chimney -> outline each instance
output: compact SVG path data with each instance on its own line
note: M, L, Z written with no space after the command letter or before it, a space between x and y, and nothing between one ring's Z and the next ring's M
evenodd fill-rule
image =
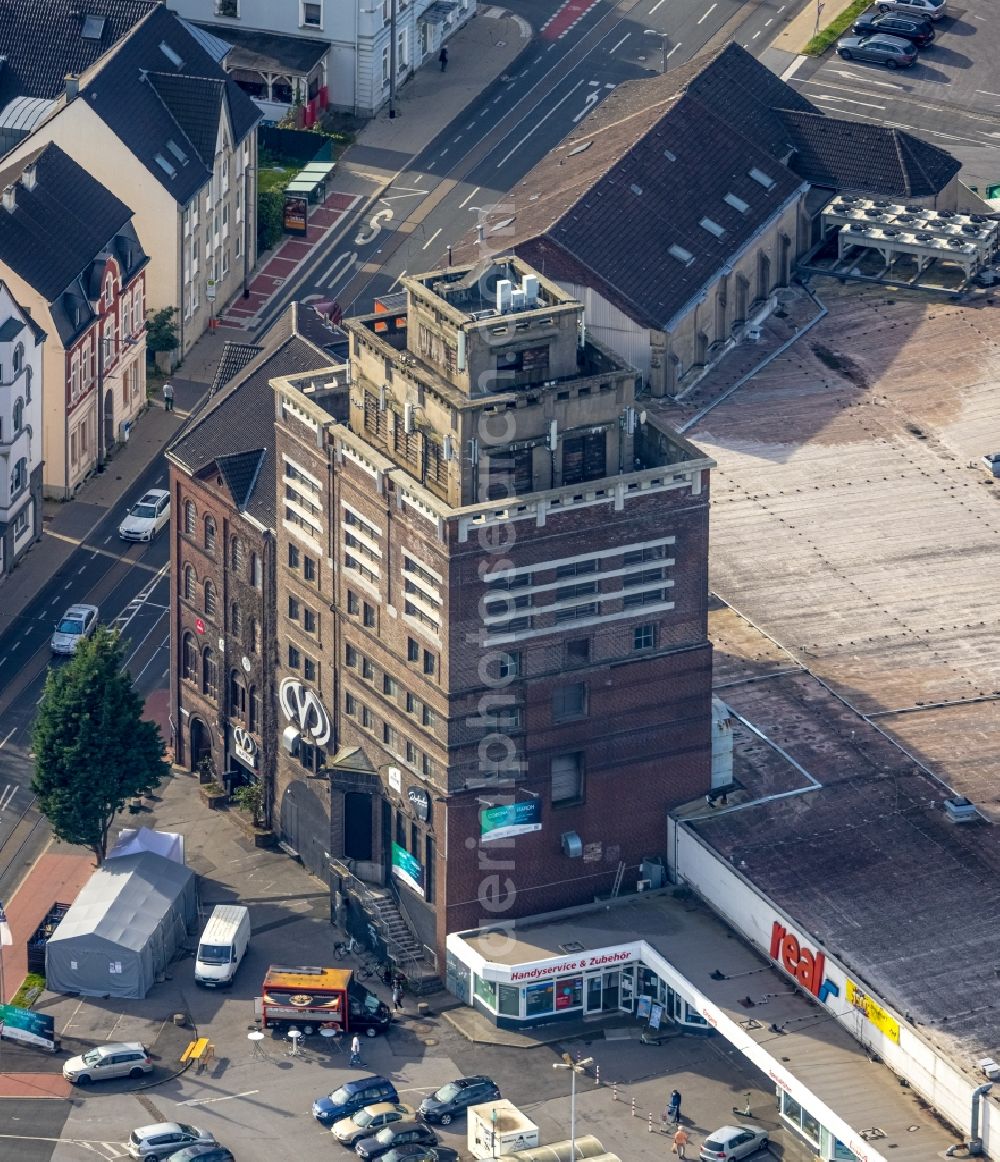
M3 209L12 214L16 207L16 194L14 185L9 185L3 190L2 197L2 203Z
M79 94L79 74L70 73L65 75L65 95L67 103L73 101Z
M34 162L23 169L21 177L21 183L26 191L30 191L34 190L37 184L37 168Z

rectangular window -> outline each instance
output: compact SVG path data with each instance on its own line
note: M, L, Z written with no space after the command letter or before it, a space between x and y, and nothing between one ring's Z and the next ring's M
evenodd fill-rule
M405 704L407 713L412 714L416 713L417 708L419 704L416 698L411 692L407 692L406 695Z
M317 574L316 565L316 560L306 555L303 559L303 572L305 580L309 582L315 583Z
M363 623L366 627L373 628L376 626L376 612L374 607L366 601L364 604Z
M354 695L350 693L345 693L345 713L351 717L356 717L357 713L357 701Z
M374 666L370 659L363 657L362 660L362 677L367 680L374 680Z
M497 668L498 672L498 679L502 681L514 679L521 676L521 664L522 666L521 654L517 652L508 652L499 659Z
M388 749L393 750L397 749L398 741L395 729L387 723L383 723L383 743Z
M302 27L320 29L322 28L322 4L318 2L310 2L310 0L300 0L301 7L300 14L300 23Z
M583 682L554 687L552 698L552 717L554 722L566 721L584 717L586 713L586 686Z
M424 649L423 654L423 671L425 675L433 675L436 670L436 659L434 654L430 651Z
M577 665L589 663L591 640L586 638L568 640L565 645L565 656L568 664Z
M388 84L390 79L390 47L384 47L382 51L382 81L383 85Z
M372 713L368 707L363 705L361 711L361 723L364 728L371 730L374 726L374 719Z
M634 628L633 633L633 650L638 651L656 647L657 637L657 626L654 624L646 624Z
M303 614L303 626L306 633L314 635L318 633L318 616L316 612L306 607Z
M436 722L436 716L433 710L427 706L425 704L422 709L422 724L426 727L433 727Z
M348 590L347 597L347 612L352 615L357 615L360 610L360 605L358 597L353 591Z
M306 656L304 659L304 678L308 681L316 682L317 677L317 664L315 660Z
M551 802L556 805L580 802L583 797L583 753L577 752L554 757L551 761Z
M433 766L431 758L426 754L422 754L422 772L425 777L430 778L433 774Z
M299 670L301 663L301 658L300 651L294 646L290 644L288 648L288 665L290 669Z
M665 559L666 554L666 547L662 545L643 548L645 549L631 551L624 553L624 564L628 566Z
M636 608L665 601L666 591L661 588L656 589L624 594L623 609Z
M407 740L406 747L406 761L411 764L416 764L418 753L415 745L411 742Z
M348 668L357 668L358 660L358 653L355 647L348 644L345 648L345 663Z
M295 621L298 621L300 617L300 604L298 599L292 596L289 596L288 601L288 618Z
M299 569L300 557L300 552L297 546L290 543L288 547L288 564L291 569Z
M407 660L412 663L420 660L420 647L418 643L415 639L408 637L407 642Z
M383 675L383 692L386 696L394 698L398 695L398 683L394 678L387 674Z

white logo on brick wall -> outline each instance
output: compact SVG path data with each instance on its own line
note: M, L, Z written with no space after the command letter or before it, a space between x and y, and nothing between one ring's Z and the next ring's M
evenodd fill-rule
M237 759L252 768L256 767L257 745L250 732L243 728L234 728L232 732L232 738Z
M313 742L321 746L326 744L331 737L332 729L329 716L315 692L297 679L287 678L281 682L279 694L281 707L287 719L297 725L300 733L310 735Z

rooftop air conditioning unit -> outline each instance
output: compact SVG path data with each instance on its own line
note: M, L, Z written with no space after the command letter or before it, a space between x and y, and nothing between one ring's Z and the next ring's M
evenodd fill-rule
M748 341L759 342L762 335L762 327L757 324L746 326L746 337Z
M944 800L943 804L946 816L952 822L957 824L962 823L976 822L982 818L974 805L969 799L963 796Z

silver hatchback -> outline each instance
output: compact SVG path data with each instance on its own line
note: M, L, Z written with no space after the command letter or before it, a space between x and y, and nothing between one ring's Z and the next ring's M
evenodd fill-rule
M64 1063L62 1072L65 1079L75 1084L84 1085L94 1081L124 1077L137 1078L153 1071L153 1065L145 1046L139 1042L120 1042L101 1045L79 1056L70 1058Z

